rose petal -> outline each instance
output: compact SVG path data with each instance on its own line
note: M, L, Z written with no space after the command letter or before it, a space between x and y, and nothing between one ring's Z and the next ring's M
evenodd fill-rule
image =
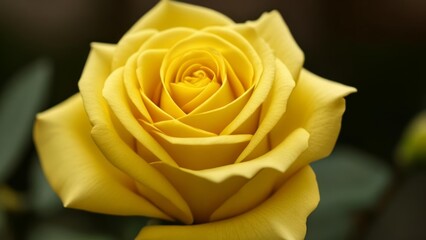
M126 35L118 42L112 61L112 69L114 70L119 67L123 66L134 53L140 48L142 44L154 35L159 33L157 31L151 29L143 31L132 34Z
M322 158L330 154L335 144L340 129L342 116L345 109L345 102L344 97L351 93L356 92L356 88L345 86L345 85L330 81L313 74L306 70L302 70L298 81L289 100L286 112L281 120L277 124L270 134L270 142L273 147L281 142L286 135L294 129L301 127L305 128L310 134L309 145L308 149L299 159L288 173L290 174L299 168L311 162Z
M152 163L152 165L165 175L186 200L194 214L194 218L196 222L204 222L210 219L212 213L220 207L224 209L230 209L226 216L233 216L237 213L241 213L255 206L256 196L248 196L242 192L249 190L242 190L239 192L241 188L250 189L253 194L258 190L256 184L250 184L249 181L262 171L269 168L270 173L274 172L278 174L270 174L271 179L264 179L265 181L274 182L278 181L284 173L307 147L309 135L304 129L298 129L288 136L284 142L269 152L257 158L250 161L197 171L182 168L178 168L159 162ZM222 211L212 216L217 219L226 215ZM234 205L235 199L239 199L240 203L237 207ZM238 198L240 193L246 198ZM236 207L229 208L229 204ZM224 202L228 199L230 199L228 203ZM271 190L268 187L266 191Z
M191 211L194 215L194 223L204 223L209 221L211 214L231 196L237 192L248 180L241 177L235 177L227 179L223 182L219 183L215 183L206 178L202 178L184 171L177 168L174 168L160 162L156 162L151 164L164 174L166 174L170 181L181 194L184 198L190 207Z
M270 45L271 49L274 49L274 54L287 66L295 80L297 81L300 72L303 66L304 59L304 55L302 51L297 44L290 32L287 26L278 11L273 11L268 13L264 13L258 20L253 22L248 23L253 26L261 37Z
M76 95L61 104L37 116L34 135L43 168L50 183L62 200L65 206L80 209L108 214L127 215L139 215L157 217L164 219L172 219L143 197L139 195L133 180L109 163L99 150L91 138L90 133L91 126L84 109L80 94Z
M232 164L240 153L246 147L252 136L248 134L240 135L225 135L219 136L197 137L192 138L188 137L183 138L179 137L172 137L159 132L154 132L154 136L161 145L165 148L176 163L177 163L179 167L196 170L205 169Z
M272 87L267 99L262 106L262 111L260 119L260 123L252 139L249 144L240 155L236 161L236 163L240 162L244 160L252 159L264 153L260 151L253 152L255 149L274 127L281 118L286 110L287 101L295 85L295 83L285 65L280 62L282 61L276 60L276 67L275 80ZM269 148L264 150L270 150L270 146Z
M83 98L84 106L93 125L92 132L92 137L97 145L109 162L126 174L135 179L139 190L144 190L144 194L147 198L170 216L183 222L187 223L191 223L193 219L190 211L187 205L180 195L166 179L133 151L134 139L130 137L125 143L121 135L131 135L123 129L117 128L121 125L114 124L113 119L109 112L110 111L107 104L102 96L102 91L105 81L110 73L111 62L114 51L114 47L106 44L92 44L92 50L87 61L86 65L79 83L80 91ZM141 149L141 151L152 154L153 150ZM129 108L126 104L122 110L126 112Z
M186 114L176 103L168 91L165 91L164 87L163 85L162 89L160 101L160 109L164 110L166 113L175 118L177 118L185 116Z
M136 60L135 60L138 56L135 54L130 57L130 58L124 67L123 78L128 97L131 102L137 110L135 110L135 116L149 122L153 122L153 117L156 117L156 115L152 116L151 115L146 105L144 104L141 93L141 87L138 82L137 74L140 71L136 70ZM153 64L157 61L153 56Z
M225 127L239 114L241 110L247 103L252 93L254 88L250 88L238 98L232 102L225 106L213 110L200 113L191 113L179 119L182 122L188 125L214 133L218 135L222 132Z
M129 30L127 34L139 31L144 29L155 28L153 29L163 30L176 27L185 27L199 29L209 26L222 25L228 25L233 23L233 21L224 15L211 9L205 8L203 7L175 1L162 0L148 12Z
M239 189L211 214L209 221L211 222L223 219L231 218L231 217L240 215L258 206L268 198L273 193L274 187L281 173L275 170L270 168L266 168L261 170L251 179Z
M175 119L163 110L159 108L161 93L162 89L161 78L158 70L161 66L164 57L167 51L156 49L154 50L147 50L137 55L135 54L125 67L125 76L124 82L129 96L135 95L136 106L140 105L144 106L139 108L146 108L149 113L139 110L145 117L147 121L154 122ZM142 102L138 101L141 96ZM135 63L137 67L135 69Z
M175 27L177 28L173 28L162 31L157 34L156 34L145 42L143 43L138 52L142 53L148 50L159 49L166 49L166 50L172 47L177 43L198 31L190 28L180 27Z
M246 213L239 216L221 221L203 224L186 226L147 226L142 229L136 239L139 240L199 240L201 235L204 240L226 240L230 239L249 240L257 239L280 240L304 239L306 232L306 220L308 216L318 204L319 200L319 195L315 175L310 167L306 167L296 173L281 186L276 193L256 208Z
M195 98L206 89L207 86L201 87L194 87L183 84L171 83L170 86L172 94L173 92L173 97L177 104L182 107L183 106ZM187 110L184 109L185 112L191 112L194 108ZM218 84L217 82L212 82L211 83L219 85ZM214 89L217 90L220 86L220 85Z
M225 83L222 87L219 83L215 82L211 82L206 87L200 94L189 102L185 104L182 108L185 112L189 113L195 110L203 111L207 111L218 108L224 106L233 100L233 96L231 91L221 91L218 89L224 89L229 90ZM219 101L209 100L210 97L217 99ZM218 94L222 92L224 94Z
M158 122L154 123L153 125L159 130L163 133L167 135L172 137L193 138L209 137L216 136L214 133L208 132L201 129L196 128L189 125L185 124L178 120L174 119L175 120L170 120Z
M126 65L126 72L129 72L126 77L125 81L128 91L137 91L140 95L140 91L137 89L141 89L144 94L156 104L159 104L161 89L162 88L161 79L159 72L161 66L165 55L168 51L165 49L152 49L143 51L140 54L136 54L130 59Z

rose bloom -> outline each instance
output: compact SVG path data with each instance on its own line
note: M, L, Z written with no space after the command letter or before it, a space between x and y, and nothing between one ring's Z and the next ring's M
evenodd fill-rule
M136 239L180 239L184 240L215 239L303 239L306 232L306 219L320 201L316 179L309 164L330 154L337 138L345 105L344 97L356 89L324 79L303 69L304 55L295 42L279 13L275 11L263 14L257 21L238 24L218 12L189 4L163 0L138 21L117 44L94 43L79 83L80 92L62 103L38 115L35 127L35 141L47 179L66 207L108 214L146 216L175 222L175 225L152 225L142 228Z

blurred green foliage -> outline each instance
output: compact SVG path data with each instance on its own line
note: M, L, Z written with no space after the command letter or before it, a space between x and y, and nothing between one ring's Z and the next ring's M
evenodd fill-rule
M319 240L335 240L346 239L350 236L356 234L357 226L356 220L361 218L368 213L373 211L380 199L389 187L392 179L392 171L384 162L377 159L369 154L356 149L352 147L342 146L335 149L331 156L325 159L313 163L312 166L317 176L321 199L318 207L308 219L308 231L306 239Z
M37 61L21 70L9 80L1 93L0 106L0 182L4 181L13 173L25 154L31 143L32 135L32 127L36 113L47 103L49 86L51 80L53 68L51 64L47 60L43 59Z
M396 152L398 164L404 167L411 167L419 165L426 166L426 111L424 111L415 117L406 129L404 134L400 142Z

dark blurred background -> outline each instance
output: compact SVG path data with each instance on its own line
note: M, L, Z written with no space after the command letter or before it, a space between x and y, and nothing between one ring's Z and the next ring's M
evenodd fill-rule
M204 0L186 1L218 10L238 22L257 19L263 12L275 9L280 11L296 40L305 53L305 67L318 75L356 87L359 92L347 97L347 108L338 145L352 146L364 152L389 168L392 173L391 183L375 205L375 209L363 215L348 239L425 239L426 216L426 176L421 167L408 171L399 169L395 161L395 151L408 124L417 114L426 108L426 1L418 0L352 0L348 1L330 0L305 0L293 1L271 0L222 1ZM40 0L36 1L20 0L0 0L0 56L1 88L7 85L7 80L24 66L41 57L49 59L53 64L53 79L45 108L60 102L78 91L77 84L89 51L89 42L99 42L116 43L135 21L156 4L155 0L90 0ZM5 183L20 192L28 191L29 160L24 160ZM12 220L8 222L12 232L22 227L23 231L29 230L36 218L31 215L12 213ZM11 233L7 237L26 238L25 234ZM31 152L32 146L27 147Z

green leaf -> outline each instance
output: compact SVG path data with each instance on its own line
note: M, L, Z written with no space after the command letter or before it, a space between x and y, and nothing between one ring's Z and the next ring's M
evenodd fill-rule
M426 110L414 118L405 131L403 136L398 146L397 151L397 157L396 159L398 164L405 167L421 165L426 166Z
M38 215L43 216L50 216L64 209L58 196L54 193L52 189L48 183L41 168L40 163L38 158L35 154L32 158L32 165L30 171L30 184L28 193L29 195L28 199L28 204Z
M318 207L308 219L308 230L306 239L319 240L337 240L346 239L356 226L355 218L359 213L371 209L377 202L389 185L391 178L391 172L388 166L379 160L366 153L360 151L349 147L337 147L331 156L312 164L313 169L316 173L321 196L321 200Z
M46 60L39 60L25 68L9 80L0 95L0 182L5 181L14 170L18 164L31 142L31 133L35 115L41 108L47 99L47 95L52 72L52 68L50 62Z

